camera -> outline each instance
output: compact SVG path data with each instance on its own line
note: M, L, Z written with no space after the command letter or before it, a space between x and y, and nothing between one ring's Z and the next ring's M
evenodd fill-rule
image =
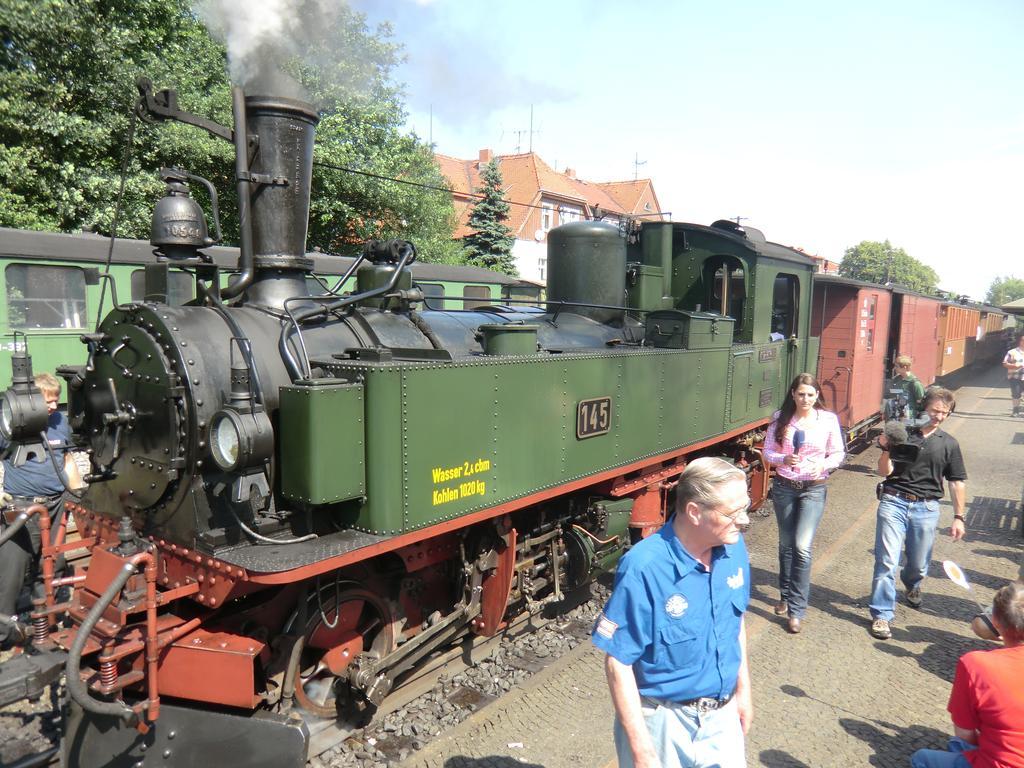
M891 380L887 380L884 388L885 394L883 401L882 413L885 421L888 422L894 420L903 420L909 417L909 400L907 394L904 389L898 386Z
M914 427L907 430L908 434L907 442L890 444L890 457L894 463L912 463L917 459L920 453L924 440L919 428Z
M918 421L908 420L893 420L885 423L884 432L890 457L894 463L911 463L917 459L924 442L921 425Z

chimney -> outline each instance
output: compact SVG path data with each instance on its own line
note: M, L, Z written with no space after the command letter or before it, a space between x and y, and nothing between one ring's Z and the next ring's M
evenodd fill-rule
M493 151L490 149L480 149L479 152L479 160L480 164L487 164L493 160Z
M567 177L575 179L576 177L576 173L574 169L567 167L564 171L564 173Z

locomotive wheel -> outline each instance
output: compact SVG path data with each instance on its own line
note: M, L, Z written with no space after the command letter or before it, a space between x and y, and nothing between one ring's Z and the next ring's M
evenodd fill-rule
M315 593L311 599L310 616L304 636L304 645L295 679L295 698L303 710L319 718L361 721L372 715L371 706L358 691L354 691L345 677L348 665L359 655L365 653L381 659L396 648L395 625L389 605L380 595L349 582L336 585L330 584L319 589L320 600Z

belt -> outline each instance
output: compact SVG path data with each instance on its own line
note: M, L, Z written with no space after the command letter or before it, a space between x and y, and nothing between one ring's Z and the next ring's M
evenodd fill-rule
M726 697L722 699L711 697L701 697L685 701L677 702L657 699L652 697L645 696L644 698L657 704L671 708L686 707L691 707L696 709L700 713L717 710L728 704L732 699L735 694L731 693Z
M936 499L916 495L898 490L885 485L882 486L883 493L889 495L908 501L913 502L930 501Z
M826 484L828 478L822 478L811 480L793 480L780 475L775 475L774 482L786 487L801 490L811 487Z
M46 504L62 494L55 494L48 496L37 496L31 497L14 495L11 499L30 503L28 504Z

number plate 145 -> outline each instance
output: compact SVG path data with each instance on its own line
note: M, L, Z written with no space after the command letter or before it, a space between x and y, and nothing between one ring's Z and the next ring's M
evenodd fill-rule
M577 416L577 439L583 439L605 434L610 431L612 404L610 396L581 401L578 405Z

